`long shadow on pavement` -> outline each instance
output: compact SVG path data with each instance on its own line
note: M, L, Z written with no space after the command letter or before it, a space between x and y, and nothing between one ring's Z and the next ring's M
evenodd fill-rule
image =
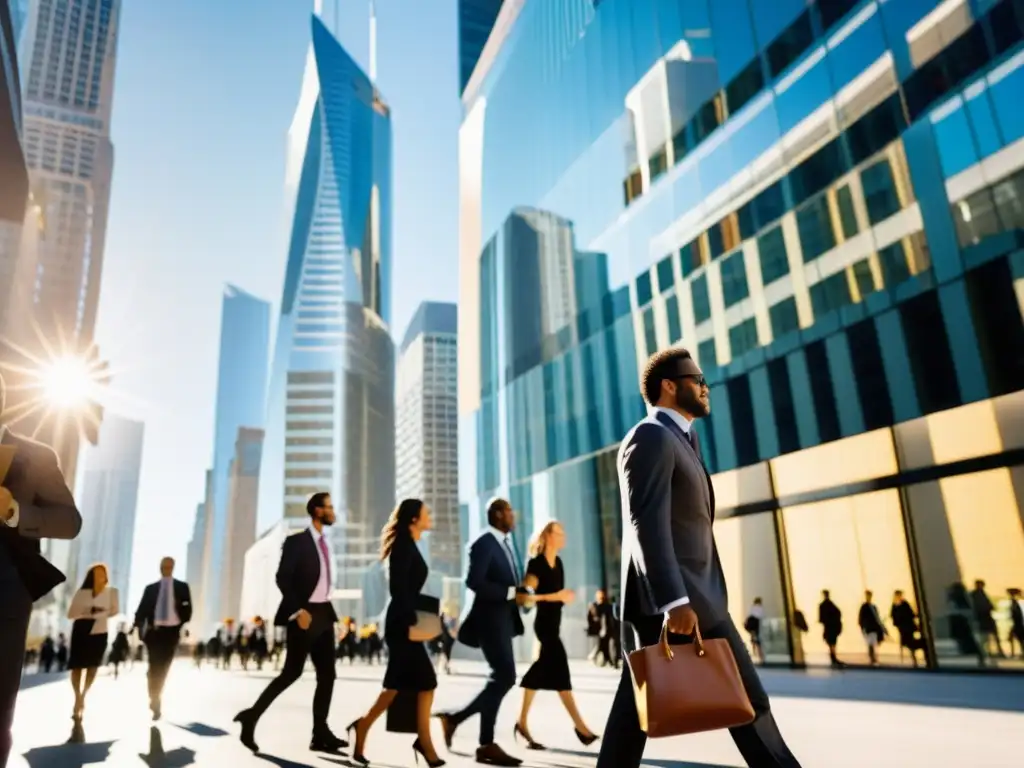
M641 768L736 768L732 766L720 764L701 763L651 758L644 758L641 763ZM597 752L552 748L548 748L547 753L583 758L588 758L596 761ZM542 763L547 768L579 768L576 766L570 766L557 763Z
M24 753L23 757L31 768L81 768L88 765L101 764L107 760L114 741L103 742L75 744L66 744L34 748Z
M23 691L42 685L67 679L69 673L63 672L34 672L23 675L20 684L20 690Z
M152 726L149 733L149 754L138 754L143 762L151 768L187 768L195 763L196 751L181 746L168 752L164 750L162 736L158 727Z

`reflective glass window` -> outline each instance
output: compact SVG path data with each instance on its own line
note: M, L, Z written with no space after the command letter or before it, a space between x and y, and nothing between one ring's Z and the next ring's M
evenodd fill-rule
M837 138L820 149L791 172L790 177L790 188L795 206L800 204L828 186L847 171L847 167L840 140Z
M978 161L978 157L965 110L961 105L933 125L936 142L943 173L948 178L966 169Z
M674 274L672 262L672 255L670 254L662 259L657 266L657 271L658 289L660 293L664 293L672 289L674 282Z
M786 29L767 46L766 54L771 77L777 77L802 55L814 43L814 33L812 28L810 11L808 10L795 19L791 25ZM771 5L770 1L764 5Z
M759 459L757 439L757 425L755 419L748 375L741 375L730 378L727 382L726 387L736 453L736 466L746 466L756 463Z
M757 243L763 283L767 285L784 276L789 274L790 268L783 234L781 226L777 226L759 236Z
M648 356L654 354L658 349L655 326L653 307L649 307L644 311L642 316L646 348L646 352Z
M716 224L711 226L705 233L709 257L712 261L717 258L727 251L721 228Z
M1024 10L1019 3L1009 2L1002 0L985 0L985 4L994 6L986 9L986 18L983 22L989 27L995 46L995 52L997 56L1013 48L1024 36Z
M979 157L984 158L999 150L1004 145L999 135L987 90L983 89L980 93L966 99L966 109L969 115L978 151Z
M884 367L876 326L871 318L850 326L846 331L851 363L854 373L854 380L863 415L865 427L868 431L888 426L894 423L893 409Z
M784 454L800 448L799 434L796 422L796 414L788 367L786 358L778 358L768 362L767 369L770 386L770 393L779 442L780 452ZM795 301L793 307L795 314Z
M669 344L675 344L681 340L682 336L682 331L678 298L675 294L671 294L666 298L665 305L669 338L668 337Z
M990 188L985 188L952 205L952 210L960 245L965 246L979 243L985 238L1000 232L1002 228Z
M903 88L910 119L915 120L967 79L977 73L989 60L982 26L976 23L933 58L922 65L904 81Z
M694 271L704 264L701 254L701 250L698 239L682 247L679 252L680 258L681 273L684 278L688 276Z
M990 77L989 92L997 120L1001 129L1003 139L1008 143L1012 142L1024 136L1024 104L1019 95L1024 92L1024 54L1019 54L995 70ZM1010 69L1004 73L1003 69Z
M826 59L823 57L786 89L777 95L775 101L781 132L786 134L816 109L833 96L833 86Z
M725 307L729 307L750 296L743 250L738 250L722 260L720 269L723 298Z
M698 344L697 352L699 365L705 370L718 366L715 342L714 338L710 338Z
M832 73L835 89L838 90L850 82L881 56L885 53L887 46L879 14L875 13L827 53L828 66ZM827 29L834 22L825 20L846 14L852 5L856 5L859 0L828 0L815 4L823 18L823 27Z
M754 318L749 318L729 329L729 337L731 353L734 359L740 357L749 351L756 348L759 345L757 333L756 322Z
M747 0L717 0L706 4L710 13L712 34L720 78L722 82L730 82L757 54L752 21ZM690 6L702 6L704 3L686 3Z
M788 211L781 180L762 191L752 201L758 228L762 228L782 217Z
M799 329L799 320L797 306L794 297L789 297L769 307L769 316L773 337L777 339Z
M884 158L860 171L869 221L873 224L877 224L900 210L901 206L892 172L891 165L888 158Z
M1024 172L1018 174L998 183L993 186L993 196L1002 227L1006 230L1024 230Z
M739 72L725 88L726 99L729 115L737 112L764 88L764 79L761 61L760 57L755 57Z
M698 324L711 318L711 312L707 280L706 274L702 274L691 281L691 291L695 322Z
M823 29L828 29L839 21L850 11L859 4L859 0L826 0L814 4L817 8Z
M1001 259L987 263L967 274L966 284L989 390L993 397L1024 389L1024 323L1011 269L1007 260Z
M821 442L838 439L841 434L840 424L828 356L824 342L818 341L807 345L804 349L812 400Z
M910 278L910 271L902 240L896 242L878 251L879 262L881 268L884 286L893 287Z
M868 260L864 259L857 262L852 265L852 271L855 283L859 293L862 298L872 293L876 290L875 280Z
M815 320L831 312L852 303L852 298L846 272L842 271L828 277L809 287L809 292Z
M845 185L836 191L836 199L841 227L843 232L844 238L849 239L857 234L858 228L852 196L849 186Z
M845 134L853 164L858 164L875 154L896 139L907 126L899 94L892 95L854 123Z
M796 212L796 220L799 238L804 262L809 263L835 246L836 242L826 199L823 195Z
M647 304L652 300L653 296L651 278L650 272L645 271L636 278L637 306L642 307Z
M898 308L904 333L916 391L921 410L926 414L960 405L961 401L957 377L944 319L936 292L931 291L904 302Z

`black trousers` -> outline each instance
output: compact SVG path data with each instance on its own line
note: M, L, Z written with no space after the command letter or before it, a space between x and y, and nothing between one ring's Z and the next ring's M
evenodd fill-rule
M155 626L147 631L144 642L146 647L148 658L148 668L147 672L148 690L151 703L159 703L170 667L176 654L179 643L180 626L170 627Z
M266 688L250 711L256 721L261 717L277 697L301 677L307 658L311 659L316 672L316 686L313 699L313 737L331 733L327 723L336 676L335 665L335 649L334 618L330 604L310 604L305 607L312 614L312 622L308 630L302 630L294 620L287 625L285 659L280 673Z
M23 616L0 618L0 768L6 767L13 742L11 730L15 711L15 706L21 680L26 638L30 616L27 612Z
M752 768L799 768L799 763L786 744L771 713L769 700L744 643L731 618L701 633L707 639L723 638L727 640L734 654L744 686L757 716L751 724L730 729L730 734L748 766ZM648 736L640 728L636 711L633 687L628 664L624 664L620 682L605 729L605 734L615 734L615 738L604 738L596 768L639 768ZM662 622L660 617L649 617L640 625L635 625L642 646L654 645L658 640ZM673 636L670 641L674 644L691 642L689 638L677 638Z
M502 701L509 691L516 685L516 671L511 634L491 634L485 632L480 641L480 648L490 668L490 675L484 689L462 710L451 717L456 726L474 715L479 714L481 718L479 744L483 746L495 743L495 725Z

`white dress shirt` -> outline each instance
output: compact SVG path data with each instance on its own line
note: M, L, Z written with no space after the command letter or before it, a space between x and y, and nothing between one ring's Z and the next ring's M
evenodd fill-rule
M498 540L503 552L506 556L512 569L514 574L518 574L518 568L514 562L510 559L509 548L512 548L512 538L511 533L506 533L488 525L487 531ZM509 588L507 595L507 600L514 600L517 592L518 584ZM506 546L507 541L508 549Z
M172 627L179 626L181 622L176 609L174 592L173 577L165 577L160 580L158 590L157 599L154 611L154 625L158 627ZM161 616L162 599L165 599L165 593L168 607L168 616Z
M308 602L316 604L330 602L333 590L334 570L333 563L325 559L320 541L325 537L314 526L310 525L308 530L313 539L319 560L320 572L317 584ZM329 556L331 551L329 544L325 539Z
M669 416L683 431L686 436L689 437L692 422L675 410L657 406L652 409L656 413L663 413ZM685 596L659 608L659 612L667 613L674 608L691 603L689 597Z
M68 610L67 618L73 621L84 619L95 619L90 635L108 635L108 619L120 613L118 589L108 586L98 594L94 594L93 589L80 589L75 593Z
M18 501L12 498L11 507L7 511L11 511L11 516L4 521L5 525L12 528L16 528L18 526L20 519L20 509ZM0 425L0 444L6 435L7 431L6 425Z

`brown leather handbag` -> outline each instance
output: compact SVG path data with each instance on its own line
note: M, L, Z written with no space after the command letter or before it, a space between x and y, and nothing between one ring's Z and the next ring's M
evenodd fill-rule
M640 727L651 738L667 737L734 727L752 722L755 714L741 679L736 660L726 639L704 640L696 626L694 644L674 647L669 645L667 625L662 628L659 643L629 653L628 658Z

